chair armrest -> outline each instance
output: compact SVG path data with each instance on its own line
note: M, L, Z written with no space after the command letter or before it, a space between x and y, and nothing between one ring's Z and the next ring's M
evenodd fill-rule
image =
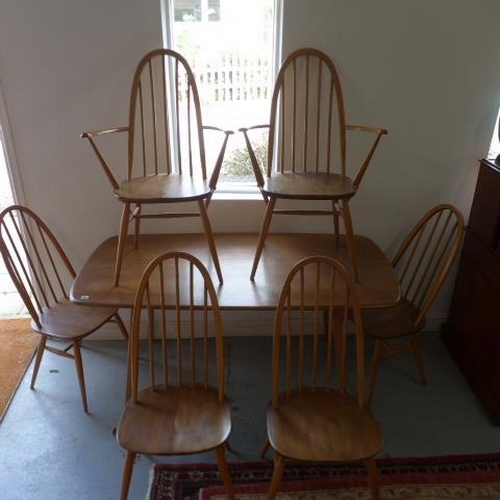
M225 130L218 127L212 126L202 126L203 130L207 130L218 131L224 133L225 135L221 148L214 167L210 176L209 185L213 193L216 188L225 153L230 134L231 136L234 132L231 130ZM207 199L207 207L209 203L211 198L211 197Z
M104 135L108 135L113 133L122 132L128 132L130 128L126 127L117 127L115 128L98 130L85 132L80 135L80 138L88 139L105 173L105 174L112 186L115 190L119 188L119 184L106 161L104 157L98 148L93 138L98 137Z
M270 125L266 124L258 125L246 128L240 128L239 131L243 133L248 152L258 187L260 188L264 185L263 168L258 161L249 136L248 132L253 130L262 129L266 128L269 129ZM267 202L266 196L265 201Z
M372 127L368 126L356 125L346 125L345 128L350 131L360 131L378 134L383 135L388 134L387 130L383 128Z
M364 160L355 175L353 179L353 185L357 188L361 182L375 151L382 136L387 134L388 132L386 129L367 126L355 125L346 125L345 128L348 131L358 131L376 134L376 136Z
M268 124L259 124L261 125L257 125L250 127L244 127L239 129L240 132L244 133L248 131L258 129L264 128L268 128L271 126Z
M214 126L203 125L202 128L204 130L209 130L218 131L222 132L228 136L234 133L234 131L230 130L225 130L218 127Z
M108 134L120 132L127 132L129 131L129 127L114 127L116 128L104 129L103 129L92 131L83 132L80 136L80 138L86 138L95 137Z

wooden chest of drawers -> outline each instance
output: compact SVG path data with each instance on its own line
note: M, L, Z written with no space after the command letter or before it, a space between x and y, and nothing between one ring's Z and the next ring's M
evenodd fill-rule
M447 323L443 328L442 339L489 416L495 424L500 425L500 168L493 161L481 160L479 174L465 237Z

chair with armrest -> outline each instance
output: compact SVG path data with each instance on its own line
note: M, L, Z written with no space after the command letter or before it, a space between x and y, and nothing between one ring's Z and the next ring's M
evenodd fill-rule
M117 431L117 439L127 453L123 473L121 500L127 499L136 454L169 455L186 455L215 450L222 480L229 498L234 499L232 484L225 456L225 449L231 428L231 409L225 395L225 367L222 322L217 296L208 271L196 257L182 252L170 252L157 257L145 269L139 284L134 304L130 337L131 395L122 413Z
M459 252L464 233L464 223L463 216L453 205L442 204L428 210L413 228L398 249L392 261L394 267L401 285L401 298L394 306L362 310L365 333L374 338L375 342L369 389L369 402L372 402L380 362L382 357L395 355L407 350L413 350L421 382L426 385L426 378L418 334L425 326L427 314L443 286Z
M13 205L0 212L0 249L6 268L32 319L31 328L40 335L30 387L33 389L45 350L67 358L74 358L84 411L88 411L83 365L80 347L83 339L98 329L109 320L116 322L124 339L128 338L127 331L115 307L88 307L72 303L69 298L69 291L76 274L62 247L48 227L31 209L20 205ZM69 343L68 347L63 349L52 341ZM69 352L72 348L73 354Z
M81 137L88 139L112 187L114 194L123 204L115 268L115 286L119 285L121 271L129 223L134 220L134 247L139 246L140 220L150 218L169 218L200 217L219 281L223 281L222 275L207 209L216 187L230 131L223 131L215 127L203 125L200 100L194 75L186 59L176 52L168 49L156 49L145 55L136 68L131 88L128 126L82 133ZM124 132L128 137L128 162L126 180L119 183L98 144L98 138ZM206 163L205 134L207 130L224 132L224 138L214 167L209 178ZM144 210L145 205L170 206L192 204L188 210Z
M327 55L315 49L306 48L295 51L285 59L277 76L272 97L269 124L240 129L244 135L257 183L266 204L266 210L261 229L250 278L254 279L273 215L291 215L332 216L337 243L339 232L339 215L343 220L352 271L357 280L353 230L348 201L355 195L382 136L388 132L384 129L364 126L346 125L343 98L340 81L333 63ZM374 134L374 139L352 180L347 173L347 144L346 135L347 131L359 131ZM260 165L252 141L252 131L268 131L267 166ZM295 208L277 208L277 201L305 201L308 205ZM321 206L316 203L315 208L311 207L312 202L322 202Z
M271 401L267 413L268 442L275 453L275 466L267 499L272 500L278 492L286 461L337 462L364 461L368 468L370 491L373 499L379 499L379 481L375 457L382 449L382 433L364 398L364 338L361 315L353 279L344 266L330 257L316 256L302 259L290 271L284 283L277 306L273 338ZM354 335L348 335L347 324L351 315L354 325ZM313 292L305 293L308 288L312 288ZM308 281L313 287L304 286Z

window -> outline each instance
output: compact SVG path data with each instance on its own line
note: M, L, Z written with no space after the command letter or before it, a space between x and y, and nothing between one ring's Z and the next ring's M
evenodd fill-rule
M499 154L500 156L500 143L499 130L500 112L499 112L494 129L489 151L488 158L495 159Z
M14 201L8 169L3 145L3 138L0 132L0 211L13 203Z
M220 0L175 0L174 5L174 22L189 22L212 21L220 21Z
M236 133L230 138L217 191L239 192L255 188L255 179L242 135L237 132L239 128L268 122L271 89L279 60L281 41L280 29L281 21L281 0L171 0L164 0L163 28L165 45L181 53L188 61L196 77L202 103L204 124L232 130ZM212 161L218 151L218 144L206 143L208 160ZM265 157L266 141L264 136L260 145L255 148Z
M12 179L13 175L17 173L15 166L15 161L11 138L8 126L7 114L3 97L2 89L0 87L0 211L7 207L16 201L13 190ZM9 275L2 259L0 257L0 317L15 317L19 315L25 316L28 314L23 302L12 281ZM18 181L18 188L20 184Z

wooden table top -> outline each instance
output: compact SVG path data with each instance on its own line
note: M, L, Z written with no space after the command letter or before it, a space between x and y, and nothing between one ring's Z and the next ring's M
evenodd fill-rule
M195 255L207 266L217 291L221 309L232 310L272 310L276 307L283 282L292 265L303 257L322 254L332 256L348 266L348 254L344 237L337 244L332 234L288 234L276 233L268 235L254 282L249 278L258 237L258 234L219 233L214 235L223 275L224 283L220 286L209 253L205 234L145 234L140 236L139 248L134 250L131 235L127 241L119 287L114 286L114 269L117 241L116 236L106 240L91 254L75 280L71 293L71 299L77 303L96 306L113 306L123 308L131 308L142 272L147 264L159 254L174 250L181 250ZM369 237L355 236L359 278L357 289L361 307L372 307L388 305L398 301L400 291L398 282L389 261L380 248Z

